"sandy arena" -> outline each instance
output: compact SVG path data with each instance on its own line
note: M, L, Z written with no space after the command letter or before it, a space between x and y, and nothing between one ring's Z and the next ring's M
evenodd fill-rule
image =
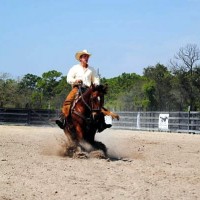
M86 199L90 200L115 199L140 199L159 200L176 199L193 200L200 199L200 135L181 134L171 133L140 132L110 129L96 135L96 139L107 145L109 157L116 158L111 160L93 158L87 159L75 159L63 156L65 139L64 133L58 128L11 126L1 126L0 127L0 200L14 200L18 199L22 200L57 199Z

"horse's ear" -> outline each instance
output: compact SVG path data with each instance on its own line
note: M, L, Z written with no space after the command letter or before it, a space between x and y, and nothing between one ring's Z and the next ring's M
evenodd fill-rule
M107 94L108 90L108 84L105 84L103 90L104 90L104 94Z
M96 86L92 83L90 87L93 91L95 87Z

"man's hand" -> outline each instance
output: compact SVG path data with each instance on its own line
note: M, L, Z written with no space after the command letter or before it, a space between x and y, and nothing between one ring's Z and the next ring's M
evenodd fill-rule
M83 82L83 81L79 79L80 80L76 80L75 83L76 84L82 84Z

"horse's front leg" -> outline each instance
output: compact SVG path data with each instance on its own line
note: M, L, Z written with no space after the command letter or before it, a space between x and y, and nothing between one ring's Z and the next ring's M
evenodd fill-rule
M79 142L83 139L84 131L82 127L78 124L76 126L76 138Z
M102 107L101 111L104 115L105 117L107 115L112 117L112 119L116 119L119 120L119 115L110 111L107 109L103 107Z
M64 130L64 132L70 144L72 144L74 142L72 136L66 127Z

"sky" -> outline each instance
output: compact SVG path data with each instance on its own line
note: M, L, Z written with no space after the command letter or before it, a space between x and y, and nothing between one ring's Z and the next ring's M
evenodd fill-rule
M82 1L78 0L0 0L0 73L8 73L14 78L23 76L29 73L40 76L45 72L52 70L56 70L66 75L71 67L76 64L75 53L86 48L92 55L90 59L90 65L99 70L102 77L110 78L118 76L124 73L135 73L141 75L143 74L143 69L149 66L155 66L158 62L168 67L170 61L180 48L190 44L195 44L200 48L200 0L95 0L86 0Z

